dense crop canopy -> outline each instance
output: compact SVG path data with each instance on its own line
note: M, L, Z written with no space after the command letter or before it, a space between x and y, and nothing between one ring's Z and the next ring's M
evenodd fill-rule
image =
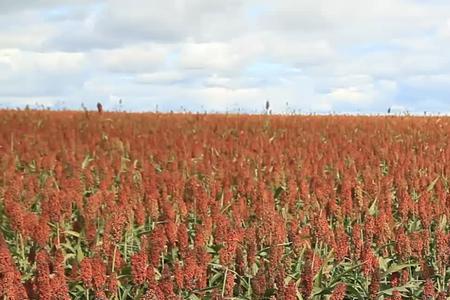
M450 198L449 193L450 151L449 147L450 119L431 117L272 116L177 114L145 114L26 111L0 111L0 299L339 299L447 299L450 291Z

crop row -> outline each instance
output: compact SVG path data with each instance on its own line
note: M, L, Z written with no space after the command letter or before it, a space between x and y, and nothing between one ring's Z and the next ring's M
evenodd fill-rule
M281 116L212 115L194 114L145 114L26 111L0 111L0 297L7 299L357 299L447 299L450 295L450 198L449 194L450 150L448 146L450 119L432 117Z

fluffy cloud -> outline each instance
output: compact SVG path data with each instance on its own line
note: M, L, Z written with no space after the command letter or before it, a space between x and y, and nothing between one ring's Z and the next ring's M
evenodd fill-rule
M257 54L257 52L254 48L244 47L242 46L250 46L239 43L212 42L210 43L188 43L183 46L180 55L180 64L182 68L189 69L220 70L229 71L236 70L245 66L250 60L254 58L253 54Z
M138 74L135 79L137 83L146 84L160 85L161 84L175 84L182 81L186 79L186 76L182 73L184 72L174 71L160 71L162 72L146 73Z
M140 73L156 69L159 67L163 66L168 55L167 49L158 45L147 45L141 46L132 46L109 50L96 51L92 56L94 56L96 61L107 71L113 72L132 73Z
M121 98L124 108L132 110L171 109L213 110L217 111L241 109L258 113L266 100L270 100L274 110L280 112L294 109L298 111L383 112L390 106L402 107L412 110L444 110L448 103L450 60L446 50L450 45L450 4L443 1L390 0L333 2L322 0L266 0L194 1L180 0L157 1L131 0L126 2L115 0L75 1L76 0L0 1L0 102L4 105L28 104L38 102L57 107L59 103L78 108L83 100L86 105L102 100L113 109Z

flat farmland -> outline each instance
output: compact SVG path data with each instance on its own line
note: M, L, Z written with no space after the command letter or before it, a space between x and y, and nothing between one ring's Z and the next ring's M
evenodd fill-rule
M0 111L0 299L359 299L448 299L450 279L450 196L449 192L450 152L449 145L450 117L378 116L309 116L182 114L87 112L13 111Z

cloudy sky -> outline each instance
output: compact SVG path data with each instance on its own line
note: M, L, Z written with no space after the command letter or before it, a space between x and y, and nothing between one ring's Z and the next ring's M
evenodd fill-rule
M314 0L166 0L155 1L135 0L120 1L53 0L0 0L0 108L40 104L56 109L67 108L81 109L81 103L91 109L100 100L107 109L123 109L135 111L165 110L222 111L237 111L260 112L268 99L275 112L295 111L308 112L384 112L389 108L414 112L450 112L450 1L442 0L423 1L419 0L348 0L336 1Z

